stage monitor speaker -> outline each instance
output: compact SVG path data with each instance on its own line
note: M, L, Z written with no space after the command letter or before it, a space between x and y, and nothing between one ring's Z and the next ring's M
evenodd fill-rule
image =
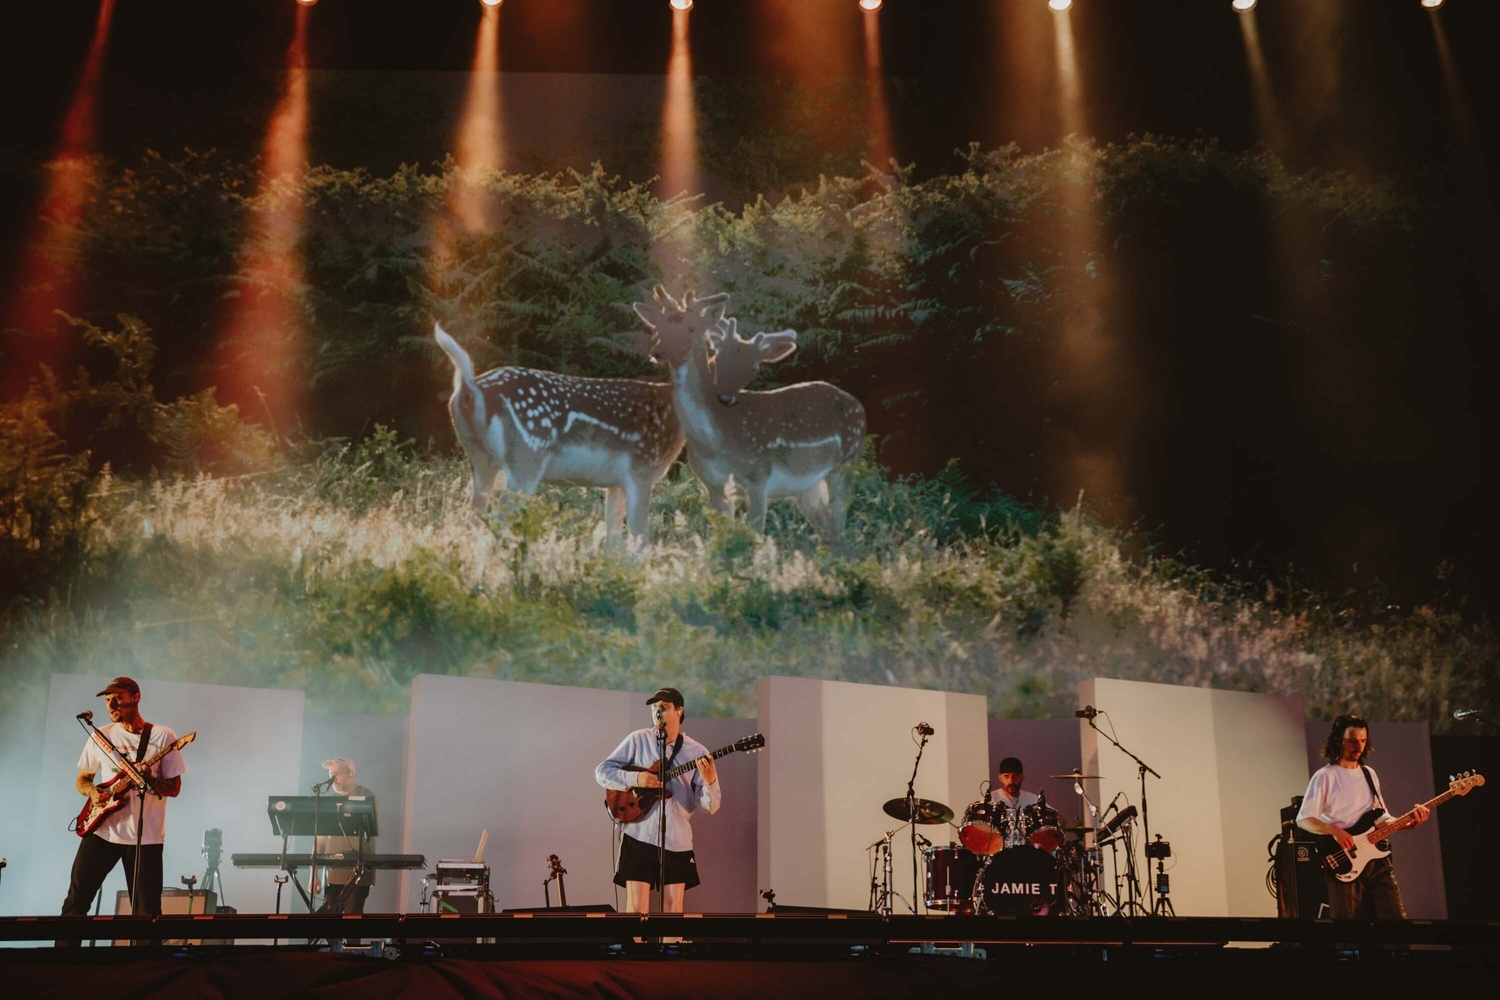
M1285 918L1315 919L1326 915L1327 891L1325 877L1316 852L1308 842L1283 842L1278 845L1275 864L1278 895L1278 915Z
M192 890L176 888L163 888L162 893L162 913L174 915L204 915L218 912L217 893L213 890ZM129 915L133 912L128 891L119 889L116 896L115 915ZM200 939L173 939L162 942L169 945L200 945L206 942ZM121 946L131 944L129 940L114 940L114 945ZM209 940L210 945L219 942Z

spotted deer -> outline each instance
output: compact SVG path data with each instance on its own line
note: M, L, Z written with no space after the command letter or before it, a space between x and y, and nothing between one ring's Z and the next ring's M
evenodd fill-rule
M635 311L653 332L653 352L672 369L672 403L687 439L688 463L708 489L712 505L723 513L733 512L726 490L730 477L746 493L748 523L763 533L768 500L778 496L796 496L803 513L830 545L841 544L847 505L842 467L858 454L867 426L864 408L853 396L826 382L807 382L761 393L743 390L761 365L780 360L795 350L795 332L760 333L747 340L739 337L734 320L724 320L723 296L698 301L690 291L678 304L658 285L653 303L635 303Z
M454 366L454 389L448 405L454 428L473 470L473 508L482 513L500 472L505 472L505 487L530 496L541 483L604 489L607 540L618 541L623 521L632 536L644 539L647 533L650 493L683 449L684 435L674 413L671 385L640 380L583 378L518 367L499 367L476 376L469 354L437 324L434 338Z

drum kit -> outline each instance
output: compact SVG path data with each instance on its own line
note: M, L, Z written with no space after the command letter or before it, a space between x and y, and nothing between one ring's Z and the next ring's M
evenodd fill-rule
M894 835L911 822L919 826L951 825L957 832L957 841L939 846L918 835L926 874L922 902L932 912L1013 916L1106 915L1131 909L1120 901L1134 892L1122 892L1118 873L1112 891L1105 878L1102 848L1123 844L1129 853L1128 833L1135 814L1101 827L1065 824L1057 810L1047 805L1044 791L1034 803L1017 809L984 798L969 805L957 824L954 811L942 803L918 798L909 814L907 798L891 799L882 808L887 815L905 822L866 849L878 852L872 863L871 908L891 915L895 900L906 901L892 890L891 847ZM1082 798L1082 781L1100 778L1075 771L1049 778L1071 781ZM1134 864L1129 864L1125 879L1133 877ZM884 871L883 887L878 873Z

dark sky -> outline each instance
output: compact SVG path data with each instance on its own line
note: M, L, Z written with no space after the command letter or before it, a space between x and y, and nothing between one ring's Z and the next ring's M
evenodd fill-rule
M1195 558L1217 565L1250 558L1294 561L1331 586L1368 582L1373 571L1419 593L1442 558L1460 564L1461 586L1492 605L1500 592L1489 571L1500 556L1487 482L1495 413L1482 375L1496 356L1490 170L1496 63L1485 50L1500 29L1500 3L1452 0L1435 16L1412 0L1261 0L1255 16L1278 116L1269 135L1246 64L1239 23L1227 0L1077 0L1071 15L1080 72L1080 131L1106 142L1143 132L1217 137L1234 150L1268 140L1293 170L1347 170L1466 200L1468 229L1452 232L1456 258L1473 266L1448 313L1460 319L1437 333L1414 324L1409 338L1359 341L1290 361L1273 352L1244 361L1218 354L1152 363L1156 401L1143 430L1161 439L1121 445L1135 518ZM119 0L111 36L101 111L100 149L127 162L147 148L216 147L234 155L255 153L295 17L293 0ZM924 172L951 168L956 147L1018 142L1025 153L1059 144L1066 128L1057 111L1051 20L1043 0L888 0L880 16L884 70L918 95L893 122L895 153ZM9 272L35 201L34 166L52 147L93 29L97 0L15 4L6 15L7 140L0 151L0 266ZM691 19L694 72L719 77L857 77L863 73L863 28L853 0L699 0ZM671 17L665 0L507 0L503 8L501 66L512 73L660 75L668 59ZM378 73L383 86L469 67L480 9L476 0L320 0L308 24L312 69ZM431 163L448 151L446 128L381 118L378 108L342 119L313 110L313 159L385 173L403 161ZM1207 446L1200 430L1224 393L1272 413L1264 440L1235 443L1209 463L1172 459ZM1405 425L1399 459L1382 457L1393 422ZM1440 19L1451 57L1451 77L1440 59L1433 18ZM1055 473L1042 484L1064 502L1073 484ZM983 474L1020 493L1003 468L980 465ZM1351 371L1374 373L1350 389L1339 378ZM575 78L558 76L556 93L579 89ZM609 165L648 176L654 165ZM539 111L545 118L567 117L562 106Z

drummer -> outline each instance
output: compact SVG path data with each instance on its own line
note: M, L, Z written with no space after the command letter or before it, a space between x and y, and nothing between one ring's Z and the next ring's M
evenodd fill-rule
M1024 767L1021 760L1013 756L1007 756L1000 761L997 774L998 784L991 791L991 801L1010 810L1023 809L1038 802L1038 794L1021 789L1025 779Z

